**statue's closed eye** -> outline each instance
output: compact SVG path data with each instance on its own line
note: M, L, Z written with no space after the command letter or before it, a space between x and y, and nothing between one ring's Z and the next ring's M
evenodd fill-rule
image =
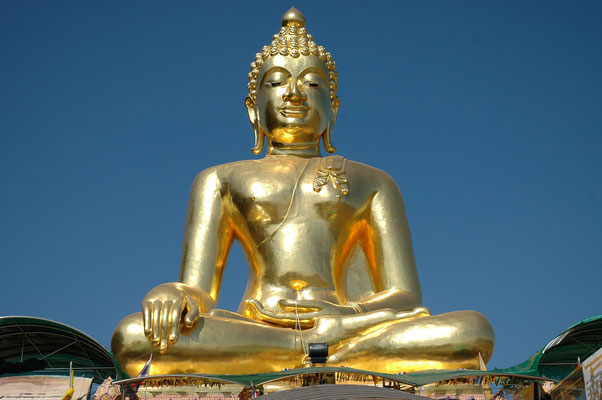
M266 82L265 81L264 86L269 87L277 87L282 85L284 83L280 81L274 81L272 82Z

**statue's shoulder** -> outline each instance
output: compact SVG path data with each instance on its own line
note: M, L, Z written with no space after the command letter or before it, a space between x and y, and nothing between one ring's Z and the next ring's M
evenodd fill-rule
M397 185L394 179L386 172L378 168L359 162L351 160L347 160L346 165L346 173L351 184L355 182L365 187L373 187L376 189L380 188L384 189L391 188L397 188Z
M388 194L394 194L396 197L399 193L399 188L391 176L385 172L377 168L358 162L350 160L340 155L334 155L319 159L317 170L313 185L314 190L318 192L332 180L335 186L342 191L343 194L356 193L355 188L363 188L363 191L376 192L383 192L388 198Z
M258 164L258 160L241 160L213 166L207 168L198 173L193 183L193 188L204 186L218 186L222 183L230 182L231 179L242 171L246 171L253 170Z

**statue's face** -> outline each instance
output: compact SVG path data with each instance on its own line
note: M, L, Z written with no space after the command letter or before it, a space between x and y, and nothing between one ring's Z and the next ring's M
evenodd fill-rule
M331 108L328 71L323 61L318 57L311 55L295 58L277 55L266 59L259 72L257 79L257 106L260 126L270 141L280 143L316 143L327 127L331 114Z

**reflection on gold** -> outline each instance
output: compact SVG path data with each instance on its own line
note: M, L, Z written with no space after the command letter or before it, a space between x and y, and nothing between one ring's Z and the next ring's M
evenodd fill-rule
M274 371L303 365L305 354L304 343L327 342L330 348L329 364L393 373L428 368L478 368L478 352L488 361L493 351L494 335L488 320L475 311L461 311L431 316L422 299L405 210L399 189L391 177L382 171L338 156L320 157L320 138L328 152L334 152L332 134L340 102L337 96L338 78L333 58L306 33L304 16L293 8L283 17L283 27L272 43L257 54L249 75L249 96L244 100L255 136L253 152L259 153L267 140L267 156L262 159L235 162L209 168L198 175L192 186L186 219L179 281L156 286L143 298L142 311L122 319L113 334L112 349L129 374L136 374L154 349L160 350L153 358L153 373L252 373ZM250 273L245 293L237 313L215 309L230 248L236 239L246 254ZM304 332L292 329L299 323Z
M307 286L307 282L306 282L302 280L294 280L290 282L290 284L291 288L296 291L300 291Z

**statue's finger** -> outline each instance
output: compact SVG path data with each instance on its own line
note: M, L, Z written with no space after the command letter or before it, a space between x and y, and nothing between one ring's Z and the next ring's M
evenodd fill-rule
M157 300L153 303L152 322L153 331L152 334L152 341L153 345L159 345L160 341L160 318L161 314L162 302Z
M179 333L179 324L181 316L182 310L182 303L178 302L174 302L171 312L170 323L170 330L168 340L168 344L174 344L177 342L177 338Z
M146 337L150 338L152 334L152 303L150 302L144 302L142 308L143 323L144 329L144 333Z
M320 316L320 313L316 311L312 311L304 314L298 314L297 317L300 325L305 328L314 326L317 318Z
M167 342L168 336L170 332L169 325L169 320L171 316L171 313L173 305L173 301L165 301L162 306L160 321L161 319L160 326L161 330L160 335L160 340L159 351L164 354L167 350Z
M255 299L249 299L245 301L246 303L247 304L252 305L258 309L263 309L263 307L262 303Z
M425 314L423 315L428 316L432 315L432 314L429 308L422 306L418 306L420 307L417 307L413 310L418 314Z
M258 314L259 318L264 321L286 327L291 327L295 326L297 319L297 315L293 313L277 312L272 311L264 309Z
M311 312L318 311L324 308L324 306L318 302L310 300L297 300L283 299L278 302L279 307L287 311L296 311L300 313L306 313Z
M198 303L193 299L188 299L186 303L187 311L184 321L187 328L192 328L200 317L200 311Z
M272 323L283 326L294 326L296 320L295 316L285 313L274 313L270 311L265 310L260 317L264 321Z
M264 310L262 304L258 301L254 299L250 299L245 301L249 310L254 313L259 317L261 318L262 315Z
M397 315L397 319L406 319L429 316L431 315L431 313L429 309L425 307L421 306L419 306L410 311L406 311L398 312Z
M295 315L295 324L293 324L293 326L297 326L297 325L303 328L310 328L314 326L316 322L316 320L319 316L318 313L314 312L308 312L310 313L303 314L299 314Z
M275 319L274 314L274 313L268 310L263 309L261 303L255 300L248 300L247 303L248 309L258 317L263 320L267 320L266 321Z
M249 311L257 316L261 319L262 315L262 314L258 308L257 304L254 303L253 300L248 300L245 302Z

